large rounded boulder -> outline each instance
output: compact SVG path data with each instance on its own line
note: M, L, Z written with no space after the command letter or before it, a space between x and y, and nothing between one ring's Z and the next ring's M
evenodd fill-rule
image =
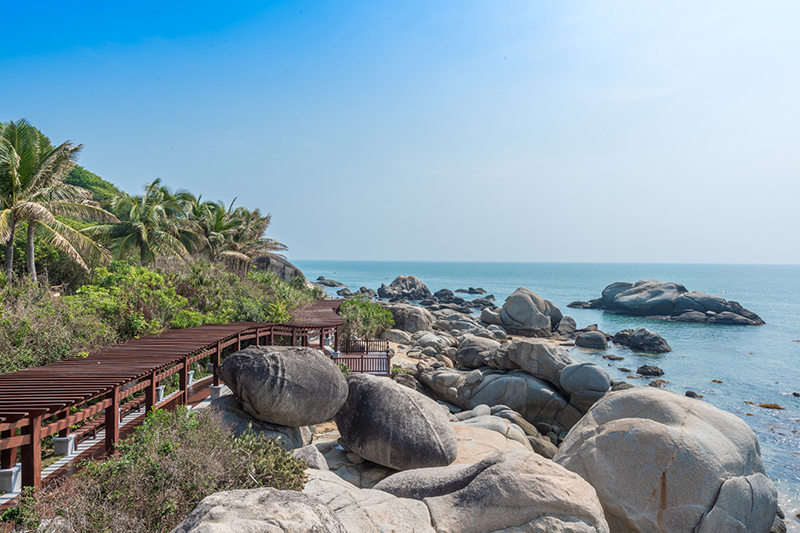
M550 337L564 315L553 302L544 299L529 289L520 287L507 298L499 314L500 325L509 333L535 337Z
M580 477L547 459L526 451L511 450L492 454L475 464L416 470L397 473L378 483L374 488L401 498L425 501L429 509L432 521L440 532L464 533L501 531L563 533L608 533L609 529L594 489Z
M337 366L320 351L309 348L293 348L278 350L274 348L252 346L228 356L219 368L220 376L233 393L242 409L258 420L289 427L307 426L330 420L346 400L348 390L346 380Z
M398 470L444 466L451 464L457 457L457 439L446 412L438 403L411 389L400 385L389 379L362 374L348 376L347 383L349 390L347 400L337 414L335 420L342 439L348 448L363 458L378 464Z
M237 532L260 533L293 533L301 531L311 531L319 533L346 533L347 529L329 505L311 495L291 490L279 490L272 488L258 488L249 490L234 490L215 493L203 499L186 519L174 529L171 533L224 533Z
M611 378L605 370L594 363L585 362L572 364L563 368L559 374L559 383L561 390L570 397L570 403L580 411L584 413L611 388Z
M500 349L501 345L498 341L481 337L477 337L472 335L466 335L459 345L455 356L459 365L465 368L477 368L488 365L493 356Z
M417 332L430 330L435 321L434 317L426 308L405 304L394 303L383 306L392 313L395 328L412 334Z
M608 394L590 409L564 440L553 460L587 480L596 490L610 527L615 533L686 532L703 533L722 532L763 533L769 531L776 514L777 492L764 470L755 433L740 419L705 402L649 387L641 387Z
M520 414L525 420L532 424L543 422L568 431L583 415L577 408L569 403L553 386L520 370L504 372L484 367L467 372L446 368L425 367L418 372L417 378L439 398L462 409L473 409L482 404L489 406L505 406Z
M508 359L527 373L535 377L546 380L554 385L558 385L559 372L565 367L575 362L570 356L568 351L564 348L542 339L515 339L508 348Z

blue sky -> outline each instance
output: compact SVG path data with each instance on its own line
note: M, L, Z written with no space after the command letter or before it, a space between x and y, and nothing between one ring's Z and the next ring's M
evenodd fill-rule
M417 2L162 2L2 3L3 45L0 49L0 121L27 117L56 143L68 139L86 145L80 163L131 193L159 176L172 187L262 210L274 216L269 235L289 245L289 259L800 263L798 199L800 195L800 4L793 2L531 2L498 0Z

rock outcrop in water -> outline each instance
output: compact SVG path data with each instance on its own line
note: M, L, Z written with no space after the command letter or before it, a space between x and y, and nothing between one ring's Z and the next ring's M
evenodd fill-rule
M671 348L665 339L659 335L645 328L638 328L635 330L628 329L617 332L612 339L614 343L626 346L635 351L640 351L650 353L663 353L672 352Z
M744 308L737 302L695 291L689 292L682 284L655 280L640 280L635 283L625 282L612 283L603 290L601 298L584 302L572 302L568 307L579 308L602 309L614 313L683 322L738 325L763 325L764 321L756 314Z
M378 295L382 298L389 299L390 301L397 300L422 300L432 296L431 292L425 284L415 276L399 276L388 286L382 284L378 291Z

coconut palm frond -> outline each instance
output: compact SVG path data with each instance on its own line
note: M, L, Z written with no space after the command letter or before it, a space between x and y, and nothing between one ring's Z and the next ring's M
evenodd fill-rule
M3 209L0 213L0 242L4 243L8 241L12 236L12 229L14 222L14 213L12 209Z
M37 222L35 230L38 237L44 242L51 245L59 250L84 269L89 272L89 268L84 261L81 255L67 239L45 223Z
M100 207L92 204L63 202L59 202L50 205L51 211L55 214L60 216L75 217L86 220L105 222L119 222L119 219L111 213Z

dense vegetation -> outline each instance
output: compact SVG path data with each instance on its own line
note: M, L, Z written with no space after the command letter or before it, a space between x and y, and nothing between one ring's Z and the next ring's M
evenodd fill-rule
M174 412L159 410L150 414L143 425L137 428L134 437L119 446L117 455L103 462L89 463L82 472L58 487L43 490L23 500L15 514L21 530L36 531L45 520L56 526L55 530L62 532L98 533L155 532L169 531L182 521L204 497L225 490L273 487L282 490L303 490L305 462L294 458L273 440L252 432L234 438L220 422L215 413L207 409L196 412L180 408Z
M120 261L95 269L90 283L79 288L76 294L52 298L46 289L33 282L7 283L0 291L0 373L43 365L146 334L154 334L169 328L191 327L208 323L224 323L232 321L287 322L292 320L291 312L299 305L309 303L322 296L319 289L308 289L300 278L294 284L281 281L275 273L253 270L243 277L227 269L225 265L200 259L186 263L171 262L157 270Z
M341 304L339 313L346 320L339 333L343 339L365 339L376 338L378 334L392 327L394 320L391 312L379 304L371 301L365 297L362 296L348 299Z
M287 249L283 244L264 236L272 218L257 210L205 201L187 191L173 191L157 180L146 185L142 195L130 195L75 163L82 146L67 141L57 146L26 120L0 124L0 240L5 246L5 273L0 275L0 373L41 365L168 328L178 328L233 321L291 321L294 309L324 295L319 289L310 289L302 278L286 283L272 273L250 269L255 258ZM59 298L51 297L48 286L58 286Z
M97 202L102 203L109 203L113 198L122 193L116 186L77 164L70 172L64 180L66 184L83 188L92 192L92 199Z

